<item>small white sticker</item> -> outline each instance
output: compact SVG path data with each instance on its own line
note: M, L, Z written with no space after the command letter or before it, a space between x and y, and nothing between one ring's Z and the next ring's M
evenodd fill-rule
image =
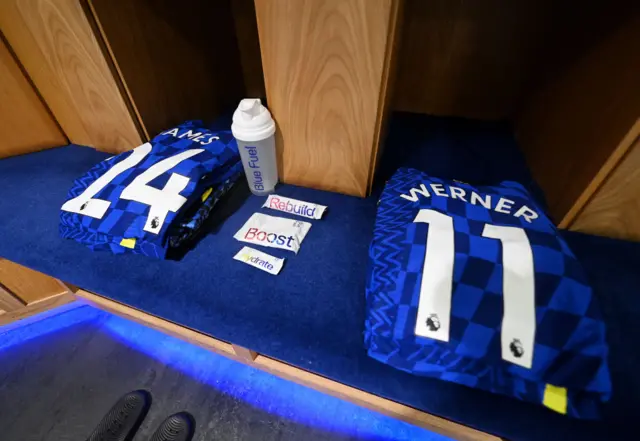
M254 213L238 232L233 236L237 240L263 246L284 249L297 253L303 240L311 227L311 223L279 217L268 216L261 213Z
M275 195L269 195L266 201L263 205L263 207L298 215L313 219L321 219L327 207L325 206L302 201Z
M282 268L285 259L276 257L252 248L244 246L234 257L234 259L245 263L274 275L278 274Z

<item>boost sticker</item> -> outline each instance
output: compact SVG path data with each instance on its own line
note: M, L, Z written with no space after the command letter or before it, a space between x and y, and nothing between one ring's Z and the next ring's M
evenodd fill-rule
M303 240L311 227L311 223L278 217L269 216L261 213L254 213L238 232L233 236L237 240L263 246L283 249L292 251L297 253Z

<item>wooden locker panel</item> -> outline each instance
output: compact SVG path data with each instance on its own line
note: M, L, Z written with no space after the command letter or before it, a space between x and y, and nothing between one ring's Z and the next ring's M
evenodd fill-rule
M0 284L0 311L7 312L15 311L27 305L8 291Z
M79 0L2 0L0 4L0 28L33 82L71 142L116 153L130 149L140 144L142 140L117 83L104 56Z
M0 158L37 151L43 149L67 144L67 140L46 107L42 102L0 35L0 132L2 136L0 140Z
M367 193L384 115L384 108L399 2L394 0L302 0L298 1L278 0L255 0L262 59L269 107L278 125L276 134L280 177L284 182L354 195L363 196Z
M167 0L90 0L89 4L105 42L147 137L152 137L156 134L188 119L212 120L236 105L244 95L243 76L230 1L190 0L177 1Z
M577 217L569 229L587 233L601 235L623 239L640 241L640 137L620 163L594 195ZM640 120L636 123L640 126Z
M482 119L503 119L511 115L533 76L536 58L544 41L550 9L548 2L536 0L517 1L505 0L481 0L461 1L439 0L406 0L399 53L397 80L392 105L392 109L446 116L459 116Z
M48 317L68 311L71 309L82 306L81 302L77 302L75 296L70 293L65 293L57 296L50 297L38 302L12 311L8 311L0 315L0 326L4 332L44 319Z
M27 305L67 292L67 289L55 279L12 262L5 259L0 259L0 283L16 297Z
M627 151L638 135L630 133L639 128L635 124L640 115L640 88L637 83L640 75L640 18L637 14L629 16L614 32L602 37L599 43L592 47L578 59L533 93L515 122L516 134L534 177L545 192L551 215L561 227L567 227Z
M232 9L242 68L246 97L265 97L266 93L261 58L256 15L254 0L232 0Z

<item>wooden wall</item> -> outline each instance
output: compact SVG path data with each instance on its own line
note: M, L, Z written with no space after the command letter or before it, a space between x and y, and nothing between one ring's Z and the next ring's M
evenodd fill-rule
M174 1L80 0L7 0L0 3L0 28L70 141L116 152L127 150L165 128L189 118L213 119L244 96L267 96L269 106L279 125L277 134L280 177L286 182L357 195L366 195L377 162L388 100L394 110L487 119L511 119L533 175L545 191L552 216L561 226L596 232L612 220L601 213L634 210L627 195L620 196L620 183L635 183L632 167L635 149L628 153L639 134L636 122L640 116L640 16L638 3L624 0L584 0L580 6L549 1L472 0L458 3L445 0L299 0L231 0L223 2L191 0L178 6ZM0 124L39 129L20 131L28 135L20 146L9 134L0 148L0 156L65 142L44 106L36 106L29 120L9 111ZM10 73L0 88L5 95L32 106L39 101L7 51L0 50L0 69ZM398 65L396 81L389 81L394 65ZM629 226L616 225L632 238Z
M31 152L43 149L66 144L67 140L32 86L0 35L0 158Z
M230 1L190 0L177 1L169 0L90 0L89 4L98 25L107 49L115 64L121 81L130 99L146 138L152 137L161 131L189 119L211 120L235 106L244 94L243 76ZM257 36L254 13L253 33Z
M457 116L485 119L504 119L512 114L533 76L536 57L545 43L550 13L548 2L536 0L517 1L501 0L474 0L466 1L434 0L406 0L399 55L397 84L393 101L393 109L436 115Z
M466 2L453 2L445 0L404 0L397 57L397 78L391 104L393 110L400 110L438 115L450 115L484 119L503 119L511 115L537 74L536 58L545 48L554 12L551 2L530 0L515 2L504 0L474 0ZM253 0L232 0L234 19L238 36L244 79L249 96L264 96L265 90L255 19Z
M245 87L246 97L254 98L261 97L266 97L266 92L263 73L255 6L254 0L232 0L232 9L242 68L242 73Z
M640 241L640 138L638 138L627 154L589 201L570 226L572 230L630 240ZM637 125L640 126L639 119Z
M71 142L112 151L122 151L140 145L141 138L127 105L120 92L119 87L101 50L90 23L79 0L32 0L28 1L14 0L2 0L0 4L0 28L33 82Z
M255 0L263 68L269 107L278 124L277 140L280 177L284 182L360 196L367 194L376 157L387 95L387 86L399 4L397 0L302 0L293 2L286 0Z
M215 2L204 0L171 1L83 0L7 0L0 2L0 26L39 91L71 142L115 153L129 150L163 130L187 119L212 120L231 108L244 96L243 65L251 72L251 62L241 63L231 1ZM253 13L253 34L258 36Z
M545 192L551 213L561 227L568 227L593 194L624 155L638 136L636 122L640 115L640 15L628 15L624 21L608 33L599 35L599 40L584 51L578 59L562 69L534 91L530 98L523 101L522 110L516 117L515 124L518 139L534 176ZM592 27L586 31L595 32Z

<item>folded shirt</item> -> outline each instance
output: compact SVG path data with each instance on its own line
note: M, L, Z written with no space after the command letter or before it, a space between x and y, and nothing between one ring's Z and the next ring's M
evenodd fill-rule
M584 270L546 213L521 184L506 181L494 186L475 187L461 182L436 178L414 169L402 168L387 182L379 202L372 243L366 292L367 300L365 343L371 357L412 374L432 377L544 405L557 412L578 418L593 419L600 415L601 405L610 399L612 388L607 362L608 348L601 312Z
M230 131L210 131L198 121L189 121L155 136L151 141L132 150L107 159L96 165L84 175L75 180L61 209L60 234L63 238L71 238L95 250L108 250L116 254L130 252L165 259L169 249L181 246L196 236L217 203L242 175L242 166L236 143Z

